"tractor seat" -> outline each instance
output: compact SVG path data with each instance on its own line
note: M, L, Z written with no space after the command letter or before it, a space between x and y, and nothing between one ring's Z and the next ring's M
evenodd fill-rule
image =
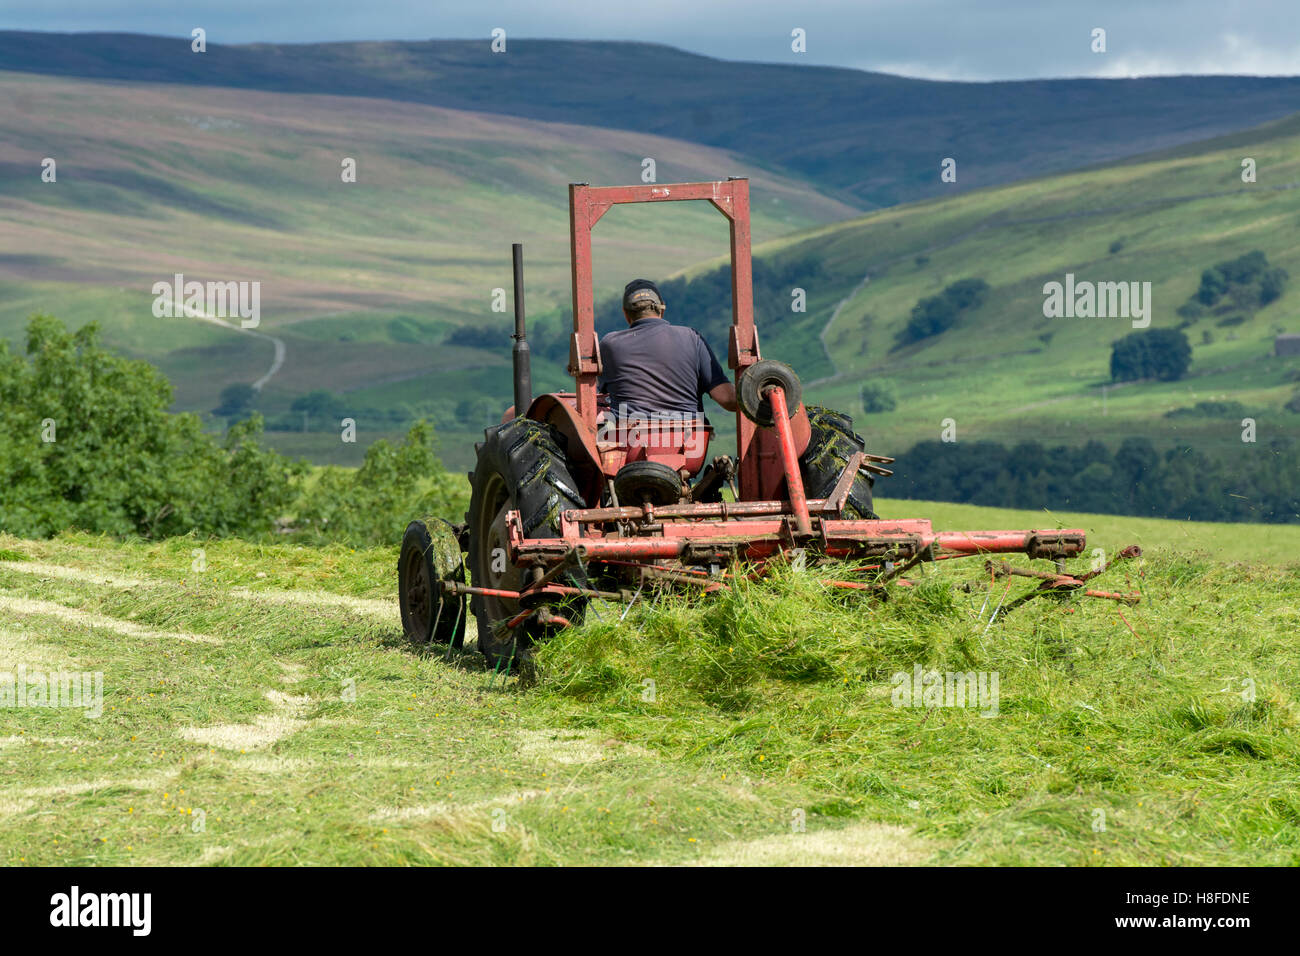
M628 417L619 421L618 434L619 442L627 451L626 462L649 461L657 463L689 478L695 476L705 464L713 428L702 417L678 419L652 417Z

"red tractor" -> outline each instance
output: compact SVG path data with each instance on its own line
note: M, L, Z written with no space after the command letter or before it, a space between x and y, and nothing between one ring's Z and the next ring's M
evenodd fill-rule
M879 520L872 509L873 475L887 475L890 458L869 454L846 414L802 403L800 383L790 366L762 358L753 318L748 180L735 178L717 182L605 187L569 186L573 317L569 364L575 391L532 396L524 318L520 246L514 248L515 287L514 404L478 445L470 508L463 526L429 518L409 524L399 558L399 595L404 628L415 643L461 644L465 635L467 598L476 617L479 648L493 666L526 665L536 644L579 619L591 600L632 602L653 588L671 586L706 593L725 587L734 574L760 575L767 563L799 552L817 559L874 559L854 569L867 577L826 583L878 593L919 562L986 553L1016 553L1057 561L1057 572L1025 572L1044 579L1039 590L1076 591L1086 578L1067 575L1061 561L1086 547L1082 530L935 532L927 519ZM736 454L708 457L711 429L703 420L621 419L597 390L602 366L593 308L591 229L614 204L708 201L729 220L733 317L728 350L739 402ZM1130 596L1086 592L1126 600Z

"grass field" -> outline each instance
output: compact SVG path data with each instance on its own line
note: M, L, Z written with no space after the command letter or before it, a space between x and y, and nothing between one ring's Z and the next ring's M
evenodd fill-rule
M892 500L882 514L927 516L943 527L1083 525L1093 546L1144 545L1146 559L1101 580L1144 593L1141 606L1040 599L990 623L989 611L1007 599L1002 582L991 592L977 562L938 565L890 602L873 607L822 586L817 571L789 572L709 602L662 600L627 614L605 605L543 652L541 680L530 685L485 671L469 637L465 652L416 653L403 643L393 594L396 548L355 550L183 539L140 544L73 534L42 542L0 536L0 672L102 671L104 713L97 720L71 708L0 708L0 862L11 864L501 863L1270 864L1300 864L1299 756L1294 675L1300 660L1300 567L1292 531L1107 517L1020 513ZM997 716L969 708L891 707L892 675L916 668L999 675Z

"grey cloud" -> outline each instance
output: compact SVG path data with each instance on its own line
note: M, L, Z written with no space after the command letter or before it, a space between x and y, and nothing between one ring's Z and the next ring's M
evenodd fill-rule
M172 0L62 0L48 7L37 4L0 13L0 28L63 31L122 31L184 36L195 26L204 26L212 43L451 38L486 38L494 27L504 27L510 37L638 40L661 43L720 58L869 69L931 78L983 80L1057 76L1115 76L1186 73L1300 74L1300 22L1294 0L1093 0L1087 4L1046 0L829 0L809 3L769 0L648 0L642 3L576 2L569 0L508 0L491 5L411 0L198 0L180 7ZM790 51L790 31L798 26L807 32L807 54ZM1107 53L1091 52L1091 31L1098 26L1107 31Z

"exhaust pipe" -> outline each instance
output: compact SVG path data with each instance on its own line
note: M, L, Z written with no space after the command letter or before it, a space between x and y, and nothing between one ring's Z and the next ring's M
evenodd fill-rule
M513 293L515 320L514 343L512 351L513 365L514 413L516 418L523 416L527 411L532 399L530 356L530 348L526 339L522 247L522 243L513 243L512 247L513 269Z

